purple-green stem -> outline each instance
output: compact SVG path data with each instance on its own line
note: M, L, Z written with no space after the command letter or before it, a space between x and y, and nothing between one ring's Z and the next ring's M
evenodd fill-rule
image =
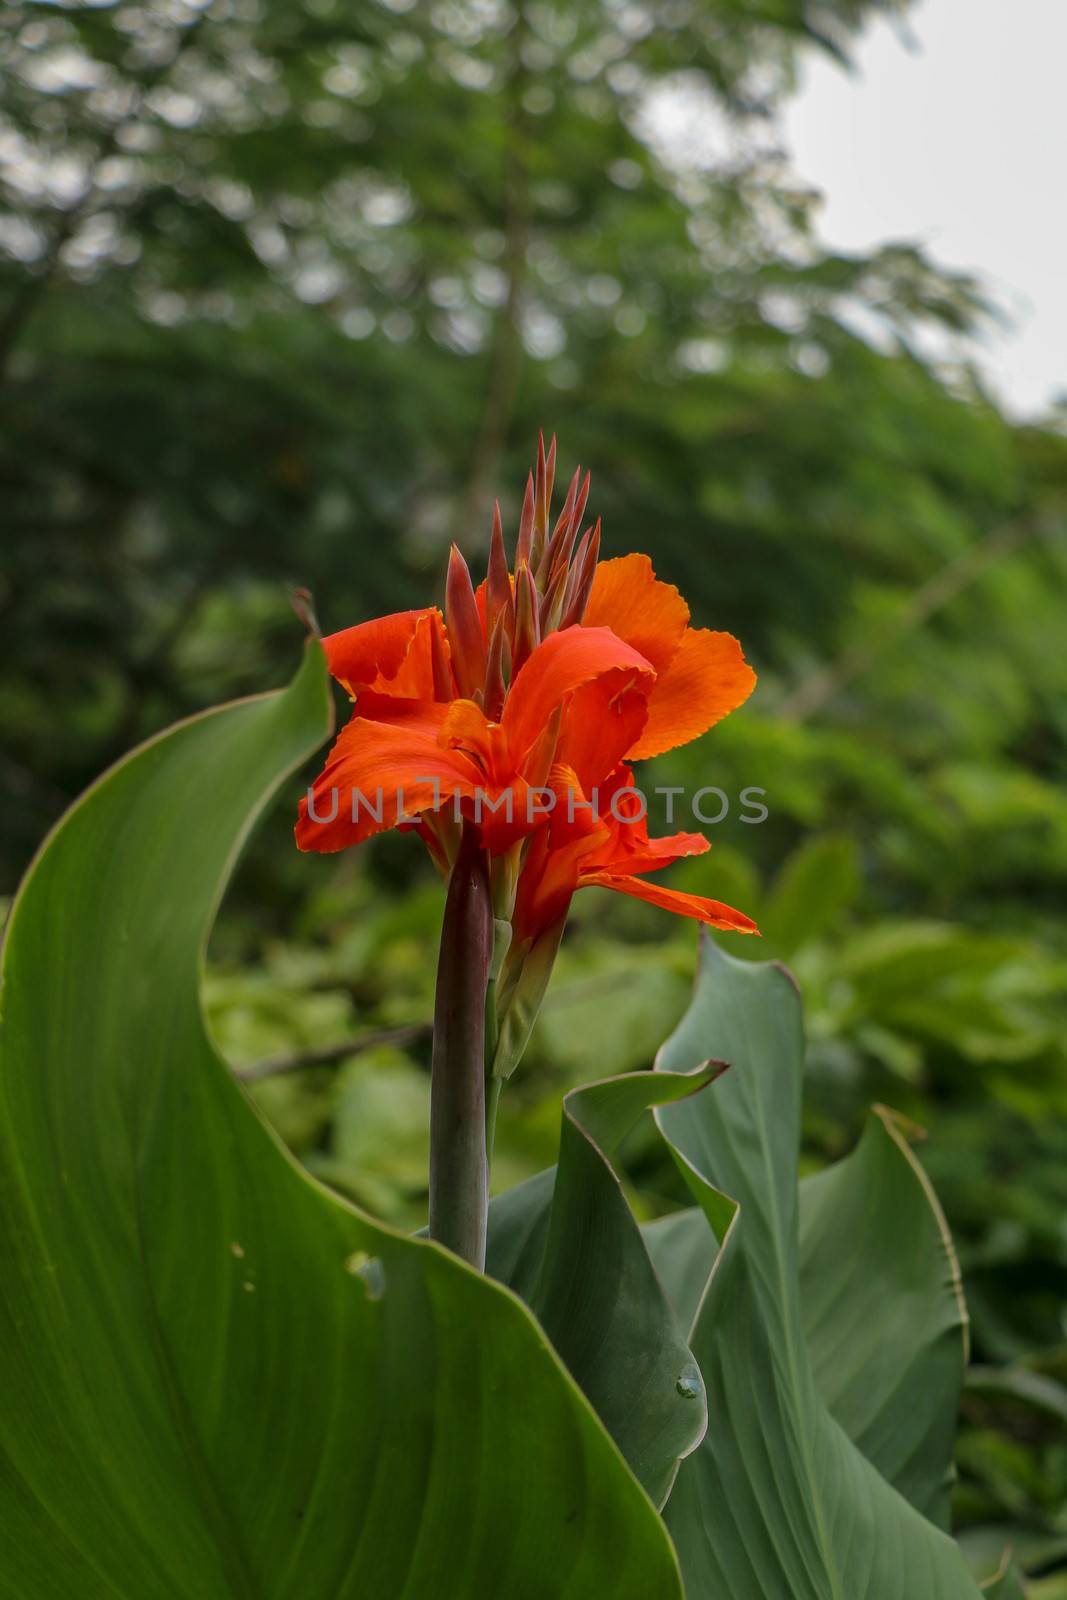
M484 1270L488 1200L488 1166L486 1144L485 1049L486 1000L494 942L494 927L487 864L475 827L466 821L448 885L437 976L432 1057L429 1235L480 1270Z

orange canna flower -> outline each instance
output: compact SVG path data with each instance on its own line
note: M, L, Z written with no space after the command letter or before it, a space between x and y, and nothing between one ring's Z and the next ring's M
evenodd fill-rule
M645 876L710 847L702 836L685 832L651 840L629 764L691 742L749 697L756 679L732 635L689 627L689 609L676 588L657 579L648 558L638 553L599 563L600 521L579 536L590 480L575 472L555 528L548 528L555 460L555 439L546 455L541 440L536 474L528 478L512 573L496 506L486 579L475 589L458 548L451 550L444 607L398 613L346 629L323 640L330 671L354 700L354 708L309 796L301 804L295 839L302 850L337 851L394 826L418 832L443 872L451 869L462 824L474 822L489 858L495 917L510 928L510 943L498 973L498 1015L513 1013L503 1052L516 1060L544 989L572 895L586 885L610 888L722 929L757 932L748 916L716 901L651 884Z

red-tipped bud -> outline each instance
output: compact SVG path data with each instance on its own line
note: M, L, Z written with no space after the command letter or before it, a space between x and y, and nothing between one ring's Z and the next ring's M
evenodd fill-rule
M570 563L563 603L563 614L568 615L582 579L584 564L591 537L591 530L586 530Z
M591 540L593 530L591 528L586 530L579 542L570 565L570 576L568 586L568 596L573 593L582 575L585 561Z
M571 522L580 476L578 467L571 481L565 502L545 551L538 577L546 588L561 564L565 565L568 560L577 524Z
M291 590L290 598L294 612L310 637L321 637L321 632L315 610L313 595L311 590L305 587L298 587Z
M535 487L533 474L529 472L527 480L516 549L515 566L516 573L523 564L529 565L531 559L535 512Z
M601 524L599 518L593 529L585 534L571 570L571 577L564 600L562 613L559 625L561 629L580 623L584 617L595 576L601 541Z
M572 533L571 537L572 541L580 526L585 512L590 490L590 473L587 471L574 505L571 518Z
M498 616L509 607L511 600L511 585L504 542L499 501L494 504L494 513L487 571L486 596L486 624L487 632L491 638Z
M498 615L489 643L483 702L484 713L491 721L499 721L511 675L511 649L506 611Z
M516 675L540 641L538 597L533 577L528 566L524 564L516 572L515 587L515 619L513 661L513 670Z
M534 527L531 565L535 573L540 572L547 536L549 511L554 480L556 453L556 440L553 434L547 457L545 452L543 431L539 435L535 495Z
M568 576L567 566L560 566L556 571L550 582L547 590L541 601L540 612L541 638L545 637L556 629L559 624L563 608Z
M468 567L457 546L452 544L446 586L445 613L451 651L453 669L460 694L469 698L484 685L486 666L486 645Z

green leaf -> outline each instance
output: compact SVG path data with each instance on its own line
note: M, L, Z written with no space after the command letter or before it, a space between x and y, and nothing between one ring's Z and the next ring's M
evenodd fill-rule
M728 1595L788 1595L793 1600L971 1600L978 1593L954 1542L913 1508L850 1439L820 1395L801 1313L797 1163L802 1052L801 1005L789 976L777 966L733 961L706 939L695 999L685 1020L661 1053L660 1068L679 1073L711 1054L732 1066L712 1092L657 1111L659 1123L721 1246L690 1337L709 1392L709 1430L699 1449L682 1464L665 1515L679 1551L689 1600ZM856 1184L855 1172L831 1181Z
M1010 1567L1001 1580L1002 1587L984 1593L994 1595L996 1600L1067 1600L1067 1573L1060 1571L1024 1584L1015 1567Z
M948 1532L956 1425L967 1354L967 1317L957 1261L945 1220L928 1181L908 1146L897 1119L884 1108L874 1108L857 1149L847 1159L802 1183L800 1191L800 1290L802 1319L819 1394L836 1420L882 1475L924 1516Z
M1033 1407L1053 1419L1067 1426L1067 1386L1053 1378L1022 1366L1000 1368L977 1366L967 1372L966 1385L968 1391L992 1398L1020 1402Z
M830 1413L878 1471L922 1514L947 1531L957 1415L966 1357L966 1317L956 1260L940 1208L893 1115L876 1107L856 1150L840 1163L799 1184L799 1259L800 1315L818 1393ZM685 1327L691 1326L717 1253L717 1245L702 1211L695 1207L647 1225L644 1231L654 1262Z
M784 957L789 957L803 944L830 932L856 901L861 884L857 845L850 835L826 834L807 841L789 857L779 874L760 918L760 927L771 948Z
M673 1551L653 1508L524 1306L441 1250L378 1225L317 1185L280 1147L206 1039L198 1002L201 954L222 883L251 820L277 785L328 732L323 653L314 646L290 691L229 706L176 727L110 772L65 818L34 865L13 910L5 948L0 1083L0 1515L6 1541L0 1593L7 1600L348 1600L357 1596L620 1595L682 1595Z
M660 1505L667 1499L681 1459L697 1446L708 1422L703 1384L677 1318L654 1271L639 1229L610 1161L625 1137L650 1106L688 1097L705 1087L721 1068L706 1062L690 1074L634 1073L573 1090L564 1100L559 1165L491 1202L486 1268L527 1301L650 1496Z

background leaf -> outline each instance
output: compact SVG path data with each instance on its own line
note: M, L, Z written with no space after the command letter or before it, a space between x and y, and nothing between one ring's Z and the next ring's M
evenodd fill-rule
M891 1114L879 1107L871 1116L859 1147L837 1166L801 1182L799 1192L799 1270L801 1319L819 1396L837 1422L885 1478L926 1517L948 1531L954 1441L966 1355L966 1317L955 1256L935 1197ZM686 1327L694 1319L719 1247L702 1211L696 1207L647 1224L644 1231L654 1262Z
M859 896L861 885L859 856L855 841L849 835L822 835L808 840L790 856L778 875L760 917L760 927L770 949L782 957L790 957L801 944L824 935L840 924Z
M957 1547L884 1479L830 1413L818 1390L800 1312L797 1162L802 1045L800 1007L794 985L780 967L733 961L707 939L693 1005L657 1063L665 1070L684 1070L711 1053L731 1068L711 1093L657 1111L658 1120L721 1246L690 1337L709 1392L709 1430L701 1447L682 1465L665 1515L678 1547L690 1600L727 1594L788 1594L796 1600L969 1600L978 1593ZM855 1170L826 1179L816 1205L828 1203L835 1184L856 1182Z
M640 1231L611 1162L623 1140L649 1107L700 1092L721 1069L705 1064L690 1074L634 1073L573 1090L564 1101L559 1165L496 1199L491 1206L486 1270L516 1290L528 1303L656 1504L667 1499L680 1459L697 1446L708 1421L703 1383L681 1328L650 1261Z

